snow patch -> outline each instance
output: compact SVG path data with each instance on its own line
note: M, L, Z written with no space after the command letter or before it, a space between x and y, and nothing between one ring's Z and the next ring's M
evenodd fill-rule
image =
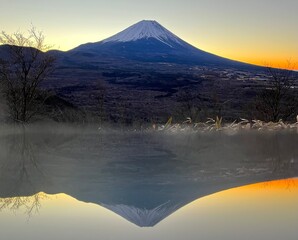
M171 47L173 47L174 42L175 43L181 45L185 45L185 42L165 28L157 22L155 21L143 20L131 26L117 34L113 36L102 41L103 43L112 42L125 42L136 41L142 39L146 39L153 38Z

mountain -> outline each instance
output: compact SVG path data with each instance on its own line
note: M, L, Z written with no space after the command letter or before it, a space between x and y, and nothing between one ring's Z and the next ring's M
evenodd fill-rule
M256 66L227 59L201 50L189 44L165 28L156 21L148 20L143 20L108 38L99 42L83 44L71 50L65 52L56 50L52 50L48 52L56 57L60 66L65 66L69 68L76 67L83 69L97 68L100 64L102 66L108 64L115 66L126 64L132 60L134 64L151 63L174 63L186 65L195 65L215 67L222 67L251 68L256 68ZM0 58L6 58L7 46L0 46Z
M83 44L73 49L68 52L70 58L84 58L84 61L89 58L90 60L101 59L106 59L131 60L145 62L155 62L203 65L222 66L250 66L247 64L241 63L217 56L194 47L183 40L171 32L155 21L143 20L133 25L111 37L99 42Z
M222 103L229 102L222 114L229 120L233 121L240 116L249 118L243 110L243 106L257 95L257 88L263 88L264 81L248 81L252 79L264 79L264 68L234 61L208 53L189 44L165 28L157 22L143 20L131 26L117 34L99 42L84 44L66 52L55 50L47 52L56 58L56 69L49 79L43 83L43 87L53 91L60 97L78 108L84 108L91 112L97 111L98 103L95 97L101 94L100 85L105 86L105 97L104 106L106 118L114 123L121 121L129 124L140 121L151 122L154 115L158 122L166 122L169 116L176 115L177 121L184 121L186 117L196 118L198 114L192 115L179 98L189 91L192 96L197 96L194 105L197 110L197 106L203 106L207 109L206 116L199 116L203 119L209 117L215 106L214 94ZM7 46L0 46L0 59L7 57ZM119 114L119 109L124 109L125 114Z

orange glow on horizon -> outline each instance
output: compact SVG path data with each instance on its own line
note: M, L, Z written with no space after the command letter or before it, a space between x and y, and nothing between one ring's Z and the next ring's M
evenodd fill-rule
M273 59L273 58L265 60L257 59L253 58L253 59L243 57L243 58L232 59L238 61L239 61L250 64L260 66L274 68L284 69L291 70L295 71L298 70L298 59L295 61L289 60L291 64L290 67L287 60L281 58L279 59Z
M251 49L242 50L242 52L238 52L237 49L230 49L230 51L224 51L219 45L216 49L211 46L203 49L198 46L193 45L196 47L207 52L217 55L221 57L241 62L259 66L276 68L292 70L298 70L298 51L296 55L295 55L285 48L285 52L270 52L262 51L256 47L256 48L251 47Z
M267 191L274 192L289 192L298 194L298 178L291 178L289 179L276 180L272 181L258 183L242 186L231 189L228 189L221 192L215 194L225 193L230 196L236 196L234 195L241 196L245 196L253 194L259 194L261 190L261 192Z

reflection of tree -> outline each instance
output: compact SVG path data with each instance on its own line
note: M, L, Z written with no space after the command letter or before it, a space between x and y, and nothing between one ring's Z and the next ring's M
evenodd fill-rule
M7 210L9 210L15 212L19 210L24 210L26 215L27 214L30 218L34 213L38 213L41 207L41 201L49 197L44 193L42 192L36 194L32 196L22 196L6 198L0 198L0 211Z
M45 198L46 194L37 192L46 191L45 186L49 185L49 180L46 176L44 170L41 166L43 161L42 154L52 151L71 139L73 139L74 134L64 134L66 131L58 131L58 133L50 134L47 128L40 128L36 132L36 125L33 129L28 126L17 126L10 129L7 134L0 136L0 197L0 211L4 209L14 211L20 210L25 212L29 217L40 210L41 204L41 200Z
M39 166L38 161L38 155L40 150L33 141L31 136L29 135L25 126L21 126L13 129L11 135L5 139L4 143L5 141L7 151L6 162L2 166L2 175L6 175L6 179L10 180L14 179L14 186L11 188L13 192L18 193L23 187L27 186L26 191L29 185L32 187L33 182L31 178L32 176L36 176L36 173L38 173L38 177L41 181L44 177L43 172ZM10 177L9 174L12 174L14 178Z
M30 126L18 126L10 129L7 134L0 136L0 196L26 196L34 194L41 191L45 191L44 187L49 184L49 180L46 175L45 169L42 168L45 154L49 152L57 151L57 149L75 136L73 133L69 134L63 127L63 130L59 129L56 131L51 132L49 126L31 128Z
M42 185L45 178L42 170L39 165L38 157L40 149L39 150L27 130L25 126L18 126L20 127L13 128L11 134L5 137L1 142L5 144L6 148L6 154L5 161L1 167L1 180L6 184L0 188L0 192L1 196L14 196L6 198L0 198L0 210L10 210L12 211L23 210L29 217L40 210L41 205L40 201L47 196L43 193L38 193L32 196L27 196L35 193L39 191L40 185Z
M290 161L284 157L282 159L281 154L281 148L279 140L276 134L272 137L271 144L271 152L270 150L271 155L269 159L271 160L272 168L272 172L275 173L281 172L285 170L289 169Z
M74 132L68 132L65 127L62 129L54 129L57 131L51 131L49 126L40 127L34 126L34 128L27 126L15 126L8 130L6 134L0 134L0 197L0 211L6 209L14 211L19 210L23 210L30 216L41 208L41 200L45 199L47 195L44 193L37 193L42 191L46 191L45 186L49 186L49 180L44 169L42 168L44 160L43 156L46 153L56 151L67 142L74 139L75 135Z
M288 178L295 175L296 167L296 162L298 159L298 151L297 146L298 136L295 132L279 131L281 132L275 131L277 132L258 132L247 134L241 141L241 138L237 138L238 143L241 149L243 149L245 153L249 158L253 162L257 163L260 167L265 169L269 172L276 178Z
M272 173L276 174L283 173L287 173L291 171L292 162L295 157L296 147L292 144L296 142L294 136L288 134L286 138L284 138L282 134L277 133L272 136L269 142L268 141L269 145L268 152L269 158L267 158L271 164Z

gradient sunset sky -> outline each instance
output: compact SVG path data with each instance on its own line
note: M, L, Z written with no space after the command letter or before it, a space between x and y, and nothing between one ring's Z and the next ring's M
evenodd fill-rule
M83 0L25 0L0 0L0 16L1 30L11 33L18 30L25 32L32 24L38 29L43 31L49 44L53 44L54 48L65 51L87 42L96 42L111 36L133 24L141 20L155 20L187 42L203 50L225 57L245 62L261 65L269 65L277 67L285 67L288 60L295 64L295 69L298 69L298 0L292 0L180 0Z

